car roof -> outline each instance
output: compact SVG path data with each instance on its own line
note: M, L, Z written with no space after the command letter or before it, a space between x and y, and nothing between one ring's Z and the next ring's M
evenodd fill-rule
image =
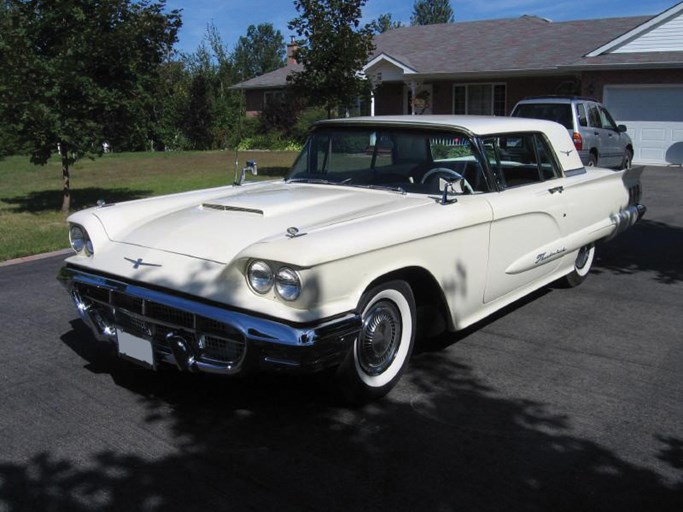
M525 97L516 104L535 103L541 101L545 103L569 103L573 101L588 101L592 102L599 103L599 101L593 98L580 96L566 96L548 95L543 96Z
M427 115L404 115L402 116L377 116L336 119L320 121L313 126L317 128L328 127L365 127L369 128L386 127L441 129L448 130L455 129L474 136L500 135L508 133L541 132L545 134L554 148L561 165L565 171L584 167L580 159L566 128L560 124L555 122L530 118L487 116Z
M459 129L474 135L486 135L510 132L519 132L538 131L551 132L556 129L557 123L542 120L496 116L450 115L404 115L400 116L368 116L337 119L319 121L315 126L380 126L389 125L399 127Z

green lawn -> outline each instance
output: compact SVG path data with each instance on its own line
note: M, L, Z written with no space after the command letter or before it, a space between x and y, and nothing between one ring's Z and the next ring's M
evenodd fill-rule
M100 199L115 202L183 191L225 185L233 182L235 154L232 150L205 152L134 153L109 154L97 159L78 162L71 171L72 211L92 206ZM62 196L61 163L55 158L45 166L33 166L26 157L15 156L0 159L0 261L69 247L65 217L61 212ZM270 152L246 151L239 154L240 166L249 159L258 161L260 179L282 176L293 162L296 152Z

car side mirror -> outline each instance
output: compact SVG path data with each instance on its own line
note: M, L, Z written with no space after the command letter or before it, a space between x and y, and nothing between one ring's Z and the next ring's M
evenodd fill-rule
M457 198L449 198L449 195L462 194L466 193L465 182L464 178L458 178L450 180L439 177L439 189L442 193L441 204L448 204L457 202Z
M245 176L247 172L251 173L253 176L257 176L258 174L256 161L250 160L246 162L246 166L242 169L240 174L239 179L235 179L234 185L241 186L245 180Z
M625 125L621 124L617 126L618 131L622 133L628 132L627 131L627 126Z

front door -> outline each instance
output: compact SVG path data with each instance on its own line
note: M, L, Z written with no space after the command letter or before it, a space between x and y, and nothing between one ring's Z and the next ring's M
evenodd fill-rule
M502 192L486 195L494 214L490 233L489 256L484 302L488 303L543 279L557 270L563 257L570 251L562 242L567 233L567 198L564 192L565 179L559 170L559 166L545 137L540 134L521 134L516 136L492 137L484 139L487 157L503 188Z

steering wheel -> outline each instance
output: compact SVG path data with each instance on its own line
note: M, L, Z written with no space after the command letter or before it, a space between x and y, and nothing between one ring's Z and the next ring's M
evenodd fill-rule
M456 171L448 168L439 167L429 170L422 178L420 183L425 184L430 178L439 174L444 174L448 176L452 179L454 178L462 180L463 189L469 193L473 193L474 191L469 182L465 179L463 175Z

